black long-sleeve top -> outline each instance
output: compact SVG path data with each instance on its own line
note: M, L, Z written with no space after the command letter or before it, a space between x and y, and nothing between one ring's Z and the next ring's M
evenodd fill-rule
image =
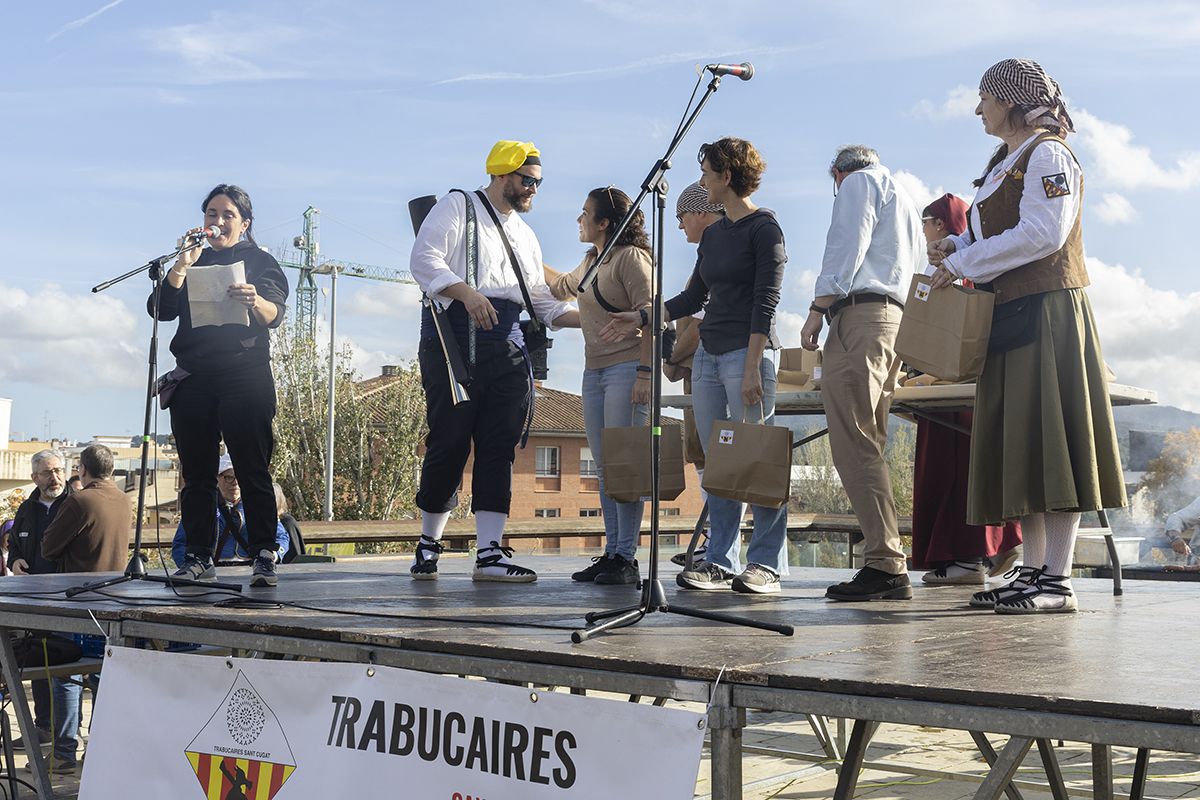
M705 313L699 330L704 349L711 354L721 354L748 347L751 334L758 333L768 336L768 347L778 348L779 342L774 322L787 258L783 233L772 211L761 208L736 222L723 218L705 228L699 245L697 263L685 289L665 303L669 319L676 319L694 314L704 307Z
M240 261L245 265L246 282L254 285L258 294L278 307L278 313L269 325L263 326L250 311L248 327L234 324L193 328L187 296L188 285L187 278L177 290L163 279L159 313L160 321L179 320L178 329L169 346L178 366L192 373L214 373L238 367L269 363L269 328L276 328L282 323L289 291L286 276L273 256L245 240L230 248L219 250L205 249L193 266L231 265ZM153 292L147 302L147 312L153 315Z

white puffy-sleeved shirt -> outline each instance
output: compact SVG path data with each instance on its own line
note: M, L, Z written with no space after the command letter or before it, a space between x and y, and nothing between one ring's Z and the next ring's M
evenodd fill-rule
M881 165L873 165L850 173L844 178L836 196L820 274L816 280L815 295L843 297L858 293L885 294L903 304L906 300L912 273L926 263L922 226L919 212L910 196L894 179L889 170Z
M454 301L440 293L448 287L466 281L466 200L460 192L450 192L437 202L420 228L410 256L410 271L422 290L443 307ZM515 210L503 215L497 208L497 214L517 258L537 317L553 329L555 319L576 306L555 299L544 279L542 250L535 234ZM523 305L523 298L498 230L480 199L471 191L470 196L475 208L479 245L476 289L487 298L508 300Z
M1200 527L1200 496L1189 505L1169 515L1166 520L1164 528L1168 539L1173 540L1180 537L1184 531ZM1193 540L1200 544L1200 528L1193 535Z
M1064 246L1080 210L1082 171L1069 150L1060 142L1046 141L1038 145L1031 155L1024 179L1018 224L1014 228L984 239L976 240L971 231L982 231L977 203L994 194L1011 168L1040 133L1035 133L990 172L979 189L970 210L970 223L963 235L950 237L957 249L943 261L952 274L979 282L989 282L1004 273L1055 253Z

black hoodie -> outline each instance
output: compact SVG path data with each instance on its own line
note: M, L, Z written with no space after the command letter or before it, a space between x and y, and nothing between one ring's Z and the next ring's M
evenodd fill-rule
M8 561L10 569L16 560L24 559L29 566L28 571L32 574L51 574L59 572L59 566L57 562L45 558L42 554L42 540L44 532L54 518L63 501L70 493L70 489L67 485L49 508L40 501L40 489L35 489L29 498L20 505L13 519L14 524L10 531Z

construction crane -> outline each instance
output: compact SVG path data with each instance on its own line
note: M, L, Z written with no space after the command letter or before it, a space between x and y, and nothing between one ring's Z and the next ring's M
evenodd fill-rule
M310 205L304 213L304 231L293 239L294 250L284 250L276 253L280 266L298 270L300 274L295 293L296 322L295 329L297 337L315 337L317 287L314 280L314 275L330 275L335 281L337 275L397 283L416 284L408 270L337 260L320 261L319 222L320 210Z
M317 289L313 275L326 274L330 275L329 316L330 331L325 462L325 492L323 506L323 520L333 520L333 458L335 423L336 371L336 305L337 279L339 275L382 281L412 284L416 283L408 271L385 267L333 260L319 262L319 210L310 205L304 213L304 232L292 241L296 251L277 253L277 259L281 266L300 270L300 276L296 292L296 337L315 339Z

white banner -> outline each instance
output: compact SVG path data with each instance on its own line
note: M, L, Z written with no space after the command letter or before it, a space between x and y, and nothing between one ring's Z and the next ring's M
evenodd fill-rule
M115 648L104 663L79 796L83 800L147 797L205 800L281 800L394 797L427 800L536 800L543 798L684 800L693 796L704 733L704 715L688 711L556 693L369 665L226 658Z

